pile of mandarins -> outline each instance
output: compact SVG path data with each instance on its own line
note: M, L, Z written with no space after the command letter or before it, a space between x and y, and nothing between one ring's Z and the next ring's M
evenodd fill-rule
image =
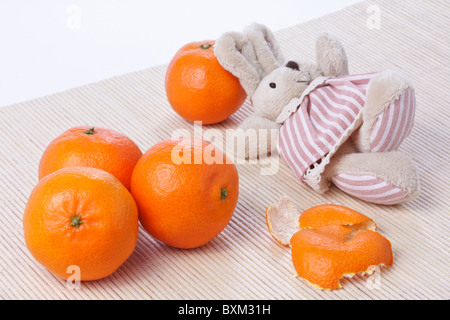
M68 266L79 266L81 280L95 280L108 276L124 263L133 252L137 243L139 220L146 231L155 238L171 246L179 248L195 248L207 243L221 232L231 219L238 199L239 185L237 168L218 150L212 148L216 158L223 157L218 163L207 164L203 159L194 163L194 157L203 156L205 148L212 149L208 142L191 138L163 141L150 148L144 155L133 141L121 133L103 128L75 127L68 130L51 142L43 154L39 166L39 182L32 192L26 207L23 222L26 244L35 259L56 275L64 279L69 277ZM183 163L174 163L172 151L176 147L185 154L192 157Z
M222 153L207 142L189 138L163 141L150 148L144 155L135 143L123 134L112 130L95 127L75 127L68 130L52 141L43 154L39 166L39 182L30 195L25 211L23 223L26 244L35 259L56 275L64 279L69 279L68 267L79 266L81 280L94 280L108 276L124 263L133 252L137 243L139 220L145 230L156 239L176 248L195 248L207 243L221 232L230 221L238 199L239 185L237 168ZM168 100L176 112L186 119L210 124L223 121L239 109L246 97L238 79L221 67L213 52L213 40L186 45L176 54L168 68L165 80ZM174 164L172 151L175 147L184 154L183 159L192 160ZM215 152L215 159L223 158L214 163L202 161L205 149ZM194 161L200 155L201 163Z

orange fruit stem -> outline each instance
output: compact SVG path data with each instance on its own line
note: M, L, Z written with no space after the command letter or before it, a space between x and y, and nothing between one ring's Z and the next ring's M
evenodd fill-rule
M79 228L79 226L84 222L81 220L81 216L73 216L75 217L70 217L71 221L70 225L75 227L78 228Z
M96 128L92 127L87 131L85 132L86 134L91 135L95 133L95 129Z
M224 188L222 189L221 190L221 199L225 199L226 198L228 194L227 195L227 190L228 189Z

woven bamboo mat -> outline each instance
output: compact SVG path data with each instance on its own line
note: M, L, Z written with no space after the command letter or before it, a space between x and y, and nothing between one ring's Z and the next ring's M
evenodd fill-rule
M37 180L37 167L41 154L50 141L68 128L77 125L92 125L111 128L123 132L135 141L143 151L160 141L169 138L175 129L182 128L193 131L192 125L178 117L169 106L164 91L165 65L124 75L52 95L0 109L0 299L284 299L450 299L449 264L449 133L450 70L448 66L450 47L448 39L450 10L446 1L409 1L363 2L327 16L279 31L276 35L286 56L313 59L315 35L328 29L338 35L345 45L349 59L351 74L388 69L402 70L416 85L417 109L415 126L400 150L414 159L421 171L422 194L414 202L393 206L376 206L354 199L334 188L324 195L318 195L297 180L282 161L278 175L260 175L260 165L238 164L240 179L240 198L234 215L228 227L217 237L205 246L191 250L178 250L155 241L141 229L136 249L130 259L112 275L105 279L81 284L80 290L68 289L65 282L56 278L36 262L25 247L22 228L22 215L29 195ZM276 244L268 234L265 219L265 206L276 201L281 195L286 195L301 209L324 203L334 203L348 206L373 218L382 234L391 240L395 257L393 266L370 277L360 276L342 280L343 289L332 291L316 291L295 276L289 250ZM252 112L248 102L227 121L212 127L223 131L235 127ZM375 4L380 11L380 28L369 28L367 22L372 11L368 7Z

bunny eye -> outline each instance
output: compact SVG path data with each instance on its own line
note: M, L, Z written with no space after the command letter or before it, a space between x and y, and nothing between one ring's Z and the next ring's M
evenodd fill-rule
M268 85L272 88L276 88L276 83L272 82Z

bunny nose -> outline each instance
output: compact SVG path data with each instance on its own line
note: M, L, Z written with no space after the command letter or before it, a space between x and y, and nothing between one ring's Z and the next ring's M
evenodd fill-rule
M286 67L290 68L294 70L299 70L299 65L294 61L289 61L288 63L287 61Z

